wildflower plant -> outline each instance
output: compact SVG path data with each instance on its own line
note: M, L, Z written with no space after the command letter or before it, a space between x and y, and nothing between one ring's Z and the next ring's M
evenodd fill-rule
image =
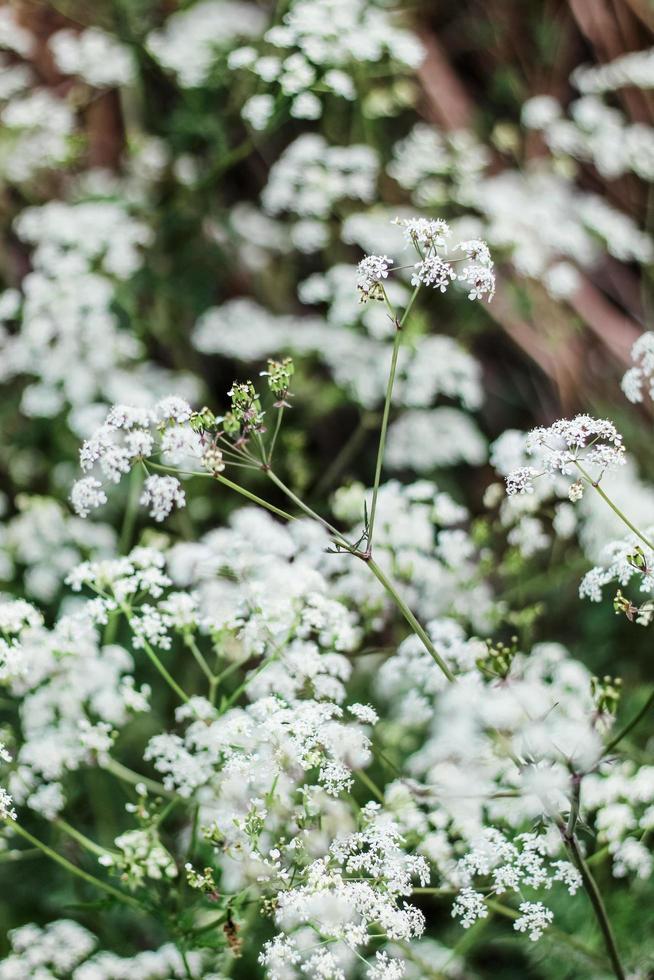
M637 687L636 650L654 621L654 493L636 467L654 374L651 332L637 338L621 390L642 416L577 414L557 421L528 371L507 382L504 346L475 359L492 318L550 375L560 332L586 319L600 339L607 296L629 312L635 277L654 252L620 183L603 194L599 179L651 181L652 132L616 106L622 87L652 83L647 51L571 74L580 95L567 109L545 94L522 108L522 130L498 120L488 140L449 124L465 115L465 97L432 111L448 67L417 9L400 12L374 0L292 0L275 8L239 0L200 0L175 11L108 9L101 25L30 29L30 12L0 9L0 173L6 186L8 286L0 295L0 376L7 382L0 464L12 497L0 495L0 863L18 883L0 961L0 979L14 977L395 980L480 975L489 934L503 969L543 976L646 977L651 957L634 914L651 897L654 769L643 733L654 693ZM569 403L597 405L583 384L563 391ZM531 431L503 430L518 401ZM447 132L417 116L424 111L448 121ZM70 447L79 447L80 477L74 481ZM29 889L34 922L21 918ZM499 481L480 489L493 466Z

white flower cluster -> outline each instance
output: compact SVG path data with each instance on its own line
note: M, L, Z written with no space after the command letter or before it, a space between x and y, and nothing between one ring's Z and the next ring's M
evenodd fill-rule
M581 282L578 269L591 269L603 253L598 241L602 239L606 251L621 261L650 262L654 251L650 235L640 230L631 218L611 206L604 198L579 189L570 175L540 160L521 170L505 169L498 173L489 173L490 154L469 132L447 134L419 123L406 138L395 145L388 173L411 192L411 200L418 206L440 207L444 201L454 200L472 213L460 222L461 237L484 238L494 250L507 250L517 275L540 279L555 300L573 297ZM608 141L607 164L629 150L644 173L651 168L650 138L646 126L633 126L629 131L629 140ZM555 123L561 107L548 97L538 97L526 105L524 123L537 128Z
M130 84L134 79L135 67L131 51L112 36L99 28L92 27L80 32L67 29L56 32L47 41L58 69L65 74L78 76L96 88L113 87Z
M184 399L172 395L161 400L150 410L121 405L113 406L102 425L83 445L80 451L80 463L82 470L88 473L99 470L107 481L117 483L139 461L146 460L155 454L162 454L166 461L178 463L189 459L202 466L206 448L200 436L188 424L193 411ZM185 496L178 479L171 476L149 475L145 481L140 503L150 508L150 515L158 521L164 520L174 508L185 506ZM107 498L100 481L95 476L87 476L77 481L71 489L71 501L77 513L85 518L91 510L104 504Z
M0 963L0 980L12 980L17 977L45 977L66 976L73 980L122 980L127 977L142 978L149 980L176 980L188 976L180 951L171 943L154 950L147 950L130 957L122 957L110 951L97 950L98 940L91 932L72 920L60 919L41 927L35 924L29 924L13 930L9 934L11 951ZM194 971L201 969L204 954L191 950L187 954L188 962Z
M4 820L17 820L17 815L13 805L13 800L11 796L4 787L0 787L0 819ZM10 764L12 760L11 756L2 742L0 742L0 763Z
M452 199L463 205L470 205L475 188L490 161L490 155L486 147L469 131L440 132L435 127L419 122L404 140L399 141L393 148L393 158L387 169L388 173L404 188L413 192L412 197L415 204L424 207L438 207Z
M630 52L604 64L595 67L585 66L579 66L572 75L572 79L577 88L584 93L597 93L613 91L626 86L634 86L639 88L648 89L654 87L654 49L650 48L645 50Z
M577 499L579 495L574 489L580 474L586 482L599 482L606 471L625 464L625 452L621 436L610 421L596 419L587 415L579 415L571 419L561 419L547 427L538 427L528 434L525 447L528 454L537 453L540 471L532 466L522 467L508 474L506 481L508 495L533 493L533 482L536 477L544 475L552 478L560 474L564 476L576 475L577 479L571 489L572 499ZM588 474L585 467L592 467L592 474Z
M611 181L631 171L644 180L651 181L654 176L654 129L642 123L628 123L623 113L607 105L595 95L587 95L570 104L570 119L564 117L560 105L550 96L540 96L528 101L523 108L523 121L528 127L541 131L548 146L555 156L570 156L578 160L591 162L603 177Z
M610 583L616 583L622 586L628 586L635 576L638 580L639 590L650 595L654 592L654 550L643 545L642 540L631 533L624 538L606 543L601 551L598 564L585 574L580 584L579 593L581 598L587 598L594 602L601 602L603 588ZM645 536L654 537L654 525L644 530Z
M33 247L30 272L23 279L20 290L7 290L0 298L0 349L2 356L0 375L4 381L17 376L37 377L23 392L21 410L26 416L53 417L68 403L73 406L70 422L79 432L98 416L97 398L113 401L138 387L141 399L147 401L165 384L174 390L176 384L167 370L138 364L143 349L134 336L121 329L119 319L113 307L117 282L126 281L141 268L144 247L151 242L151 231L145 223L132 217L125 205L110 201L88 201L74 205L55 200L43 206L24 209L14 223L17 237ZM3 323L20 322L17 332L6 329ZM197 388L195 381L190 387L194 394Z
M273 91L252 96L243 108L243 116L257 129L264 128L272 112L278 92L291 100L290 115L300 119L319 119L323 110L320 95L326 92L351 100L357 98L357 74L353 66L390 60L394 71L417 68L423 58L423 49L415 35L399 27L387 12L367 0L293 0L280 23L273 26L263 35L267 46L262 55L253 45L234 49L228 57L228 66L234 70L246 68L269 86L275 85Z
M44 602L52 601L60 590L63 578L83 559L92 556L107 556L115 551L116 535L112 527L104 524L87 522L70 515L67 508L51 497L39 496L21 496L16 500L17 512L0 527L0 579L8 582L17 575L21 576L27 595Z
M374 199L379 165L376 151L366 145L330 146L323 136L317 133L305 133L289 145L271 168L267 183L262 194L262 202L266 212L274 216L286 212L303 219L295 225L292 235L295 247L306 252L318 251L326 242L326 230L322 224L330 215L335 204L343 200L354 200L369 203Z
M192 717L183 737L170 732L152 736L144 755L162 775L165 787L187 799L202 790L200 796L207 810L222 829L234 825L234 831L224 830L226 840L237 848L243 844L236 818L245 819L253 800L269 795L283 806L290 807L295 788L302 785L311 770L317 770L317 783L330 796L336 797L352 788L353 769L366 767L370 760L369 740L360 724L343 721L344 711L332 702L309 699L286 702L282 697L264 696L244 708L232 708L219 716L208 702L196 698L175 714L179 722Z
M264 29L266 20L264 13L254 5L240 0L201 0L194 4L169 16L162 28L151 33L147 39L147 47L159 63L175 74L181 86L188 88L198 87L206 83L221 51L226 52L235 40L259 36Z
M621 878L635 876L643 880L649 879L654 869L654 858L647 840L654 825L654 767L646 765L638 767L630 760L605 762L598 772L589 774L584 780L583 795L585 811L594 816L600 843L606 845L611 855L614 877Z
M631 355L635 365L625 373L622 382L622 389L627 398L634 403L642 402L644 390L654 401L654 332L645 332L637 339L632 348Z
M381 928L390 940L409 940L422 934L425 918L417 908L400 900L411 894L414 880L423 885L429 882L428 866L423 858L407 854L402 845L402 838L394 824L383 817L378 804L370 803L362 811L363 827L360 831L337 839L332 843L326 856L312 863L303 871L301 883L280 893L275 918L282 931L264 946L260 961L266 968L270 978L303 976L345 976L343 968L348 966L354 952L369 945L371 928ZM376 966L368 975L372 977L402 977L403 971L390 972L392 961L382 954L376 958ZM309 938L308 929L314 934L313 943Z
M461 281L469 289L468 298L472 300L486 297L491 300L495 291L495 279L490 252L486 243L480 240L462 241L452 250L462 252L466 259L447 260L438 252L439 248L446 252L452 232L448 224L442 219L413 218L409 219L396 218L394 222L404 229L405 240L416 249L421 257L419 262L415 263L411 279L412 286L426 285L445 293L453 281ZM357 285L364 300L371 298L383 298L382 281L387 278L392 261L386 255L378 256L367 256L359 263ZM458 275L454 268L452 261L464 261L463 269Z
M25 83L30 81L30 75L15 77L17 90L0 111L0 120L6 133L11 134L13 138L9 149L2 161L1 171L10 181L20 184L28 182L47 168L61 165L70 157L72 140L75 130L75 117L71 107L47 88L24 89Z
M132 675L133 661L125 649L114 644L101 647L94 622L106 623L106 607L89 602L81 612L61 618L51 630L47 629L34 609L18 599L0 604L0 627L5 635L14 634L11 639L0 641L0 674L11 695L19 699L19 713L22 736L9 779L9 788L17 804L25 804L48 819L54 819L65 806L64 779L66 773L103 761L111 747L114 726L122 726L133 713L147 711L149 688L136 686Z

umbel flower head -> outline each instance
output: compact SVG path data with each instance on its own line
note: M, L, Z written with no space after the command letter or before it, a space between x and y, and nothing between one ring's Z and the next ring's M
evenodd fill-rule
M569 496L573 502L581 497L579 475L589 482L598 483L606 471L617 468L625 463L625 452L621 435L610 421L581 414L572 419L560 419L548 427L539 427L529 432L526 442L526 452L538 458L539 469L534 466L520 467L506 477L507 493L513 495L533 492L533 481L536 477L545 476L554 479L559 474L566 476L574 475L578 478L571 484Z
M449 254L448 243L452 233L448 224L442 219L421 218L394 219L394 223L403 227L407 244L415 249L420 259L414 264L410 282L415 288L423 285L445 292L453 282L461 282L468 290L468 298L472 300L485 298L492 299L495 289L495 279L490 251L486 243L480 240L463 241L456 244ZM363 303L370 299L385 300L384 283L393 267L393 260L386 255L368 255L358 265L357 284ZM455 267L459 263L459 272Z

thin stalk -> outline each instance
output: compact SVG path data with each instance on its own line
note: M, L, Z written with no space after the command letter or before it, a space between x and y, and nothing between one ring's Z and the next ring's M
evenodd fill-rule
M278 659L275 655L263 661L239 686L221 705L221 712L226 711L240 696L247 688L251 682L271 664Z
M137 466L131 469L129 485L127 504L124 515L119 542L119 553L123 555L127 554L132 543L135 525L139 507L139 499L141 487L141 471Z
M267 459L269 465L271 464L278 435L280 430L284 412L284 408L282 405L278 410L275 426L268 453Z
M191 652L198 665L206 677L210 684L215 681L215 676L211 670L205 658L191 635L187 635L185 638L185 644Z
M383 463L388 425L398 358L402 335L402 330L420 288L420 282L415 287L402 316L399 322L389 302L384 289L384 298L394 322L396 329L392 353L390 369L386 392L376 461L372 500L368 525L367 544L367 550L371 552L377 505L377 501Z
M178 950L180 954L183 964L187 979L188 980L195 980L194 976L191 970L185 951L178 947Z
M351 552L353 551L352 545L347 541L339 531L302 501L293 491L282 482L272 470L267 470L267 474L273 483L306 514L321 524L337 539L339 544Z
M161 471L183 476L194 476L212 479L237 492L252 502L278 515L286 520L291 521L296 518L236 483L221 475L202 471L183 471L176 468L158 464L148 461L148 466Z
M312 489L312 496L321 497L327 489L331 487L342 471L362 445L368 431L377 424L378 418L375 414L367 412L362 415L358 424L318 481Z
M601 487L598 481L594 480L590 474L584 469L577 460L575 464L584 477L626 526L649 548L654 551L654 544L636 527L616 504L610 498Z
M126 905L143 912L143 905L136 899L78 867L23 828L19 823L11 821L11 830L18 834L52 860L74 875Z
M97 844L79 831L62 818L59 818L54 821L56 827L80 844L83 848L99 857L113 854L110 850Z
M356 775L363 784L373 795L378 800L383 803L384 801L384 794L364 770L356 770Z
M183 702L188 703L191 699L183 690L175 680L163 664L149 643L143 638L143 648L151 661L159 673L169 686Z
M636 714L605 746L604 753L606 755L610 754L612 751L624 737L631 732L634 727L635 727L654 705L654 689L652 691L642 707Z
M572 785L571 804L569 818L566 825L561 820L558 825L562 838L572 862L581 875L583 884L591 904L604 939L605 944L614 973L618 980L625 980L625 974L620 961L615 938L601 894L593 875L581 851L575 832L580 813L581 791L581 776L575 772L572 777Z
M371 552L375 520L376 516L378 494L385 451L385 447L392 397L398 358L402 335L401 328L397 325L393 347L390 368L382 418L375 470L371 508L367 531L367 549Z
M456 679L446 662L437 651L428 635L409 607L399 594L392 583L374 560L370 559L366 563L372 572L392 599L414 632L421 641L427 651L449 681L454 683Z
M615 975L618 980L625 980L626 976L621 963L612 927L599 889L592 873L580 850L576 836L573 834L571 838L566 840L566 845L573 864L577 867L580 874L604 939L605 946Z
M105 770L123 781L135 786L142 784L151 792L159 796L171 799L177 799L176 794L169 790L162 784L138 773L119 762L111 757L107 756L102 759L101 767Z

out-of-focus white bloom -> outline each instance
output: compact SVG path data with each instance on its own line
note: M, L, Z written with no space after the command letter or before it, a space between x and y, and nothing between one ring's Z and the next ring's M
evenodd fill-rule
M239 0L203 0L188 8L172 14L161 29L151 33L147 39L148 49L162 65L175 73L181 85L190 88L202 85L208 80L213 65L219 55L221 49L225 50L237 38L259 37L265 25L265 15L257 7Z
M469 465L480 465L487 459L486 442L473 420L465 413L451 407L440 407L435 409L423 410L415 409L404 412L389 428L386 455L386 463L392 470L411 469L419 473L427 473L437 468L465 463Z
M632 348L631 355L635 365L626 372L622 381L622 388L627 398L633 403L643 402L643 391L647 392L652 399L654 399L654 332L645 332L637 339Z
M242 111L243 119L251 125L254 130L259 131L263 131L266 127L274 111L274 101L273 97L267 94L259 94L251 97L244 105Z
M330 146L319 133L304 133L291 144L272 167L262 197L264 208L270 214L276 215L285 211L303 217L327 218L336 202L347 199L371 202L374 196L378 169L377 153L372 149L364 145Z
M80 517L87 517L91 510L95 509L103 505L107 502L107 497L99 480L92 477L86 477L75 482L72 487L70 497L73 508Z
M645 89L654 87L654 49L650 48L642 51L630 52L602 65L592 67L586 66L580 66L573 72L572 81L581 92L588 93L595 93L611 91L630 85Z
M533 129L542 129L561 116L561 107L558 101L553 96L547 95L539 95L531 98L523 104L521 112L521 119L524 126Z
M70 30L59 30L49 38L48 44L58 68L65 74L79 76L92 85L99 88L126 85L130 84L134 78L135 68L131 52L115 38L98 28L90 27L81 32Z

